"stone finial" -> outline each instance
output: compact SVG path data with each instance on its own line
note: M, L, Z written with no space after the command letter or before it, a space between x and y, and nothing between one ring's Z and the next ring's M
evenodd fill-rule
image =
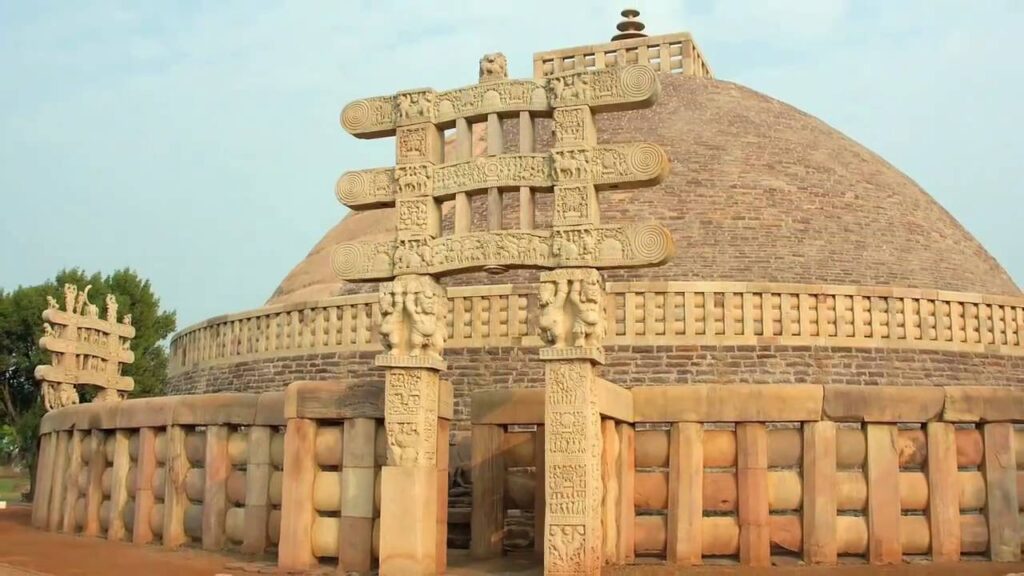
M621 16L625 19L618 23L616 27L619 33L614 35L610 40L615 41L646 37L648 35L643 32L645 28L645 24L637 19L641 13L637 10L632 8L628 8L621 11Z
M498 53L485 54L480 60L479 65L479 82L483 83L504 80L508 79L507 64L507 60L504 54Z

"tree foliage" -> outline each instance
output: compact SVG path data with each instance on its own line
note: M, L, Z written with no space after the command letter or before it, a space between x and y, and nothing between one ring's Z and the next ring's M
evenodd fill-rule
M39 348L38 343L42 335L42 312L47 306L47 295L63 303L63 287L65 283L77 284L82 289L91 284L90 301L102 305L107 294L114 293L119 305L119 314L132 314L136 335L131 344L135 357L134 363L125 367L122 374L133 377L136 386L131 396L136 397L162 394L168 359L164 341L176 328L175 312L161 310L160 301L153 292L149 281L141 278L131 269L122 269L105 276L99 273L88 274L76 268L59 272L53 280L36 286L20 287L10 292L0 291L0 425L8 425L16 431L21 452L32 452L42 410L38 385L33 376L35 366L49 362L48 354ZM84 392L83 401L91 396Z

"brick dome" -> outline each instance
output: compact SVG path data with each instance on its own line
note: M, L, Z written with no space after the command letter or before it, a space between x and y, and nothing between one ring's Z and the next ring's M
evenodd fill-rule
M651 141L664 147L672 160L671 174L654 189L602 193L602 220L608 223L654 220L668 226L676 241L677 255L661 268L607 272L608 279L769 282L911 287L1002 295L1021 294L1005 270L953 217L912 180L878 156L816 118L758 92L730 82L674 74L661 76L663 94L652 109L597 116L601 142ZM330 248L342 241L391 234L383 224L393 220L381 210L346 215L284 279L267 304L277 304L322 298L371 288L341 285L330 265ZM493 278L480 274L452 279L459 284L529 282L530 273L517 272ZM515 222L514 193L506 195L506 223ZM547 123L537 127L541 150L550 130ZM551 207L541 202L550 195L539 196L538 219ZM507 131L507 150L515 151L516 136Z

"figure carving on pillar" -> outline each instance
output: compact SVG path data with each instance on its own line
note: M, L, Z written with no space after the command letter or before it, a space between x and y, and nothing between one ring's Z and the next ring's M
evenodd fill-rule
M539 292L539 301L541 308L539 323L541 339L548 345L557 347L566 345L566 339L562 328L564 324L564 307L569 290L568 281L563 279L556 282L545 282L540 285Z
M602 281L598 271L591 269L562 269L543 274L538 298L541 309L539 324L541 339L552 348L599 348L607 332Z
M599 279L592 276L587 278L574 281L573 288L570 298L576 309L576 316L573 328L574 346L581 347L595 347L600 346L606 332L606 325L604 316L603 295Z
M402 300L400 295L396 303L396 296L393 291L390 291L382 289L379 295L379 302L381 317L381 324L379 330L381 337L381 343L386 352L390 352L394 348L399 345L401 336L398 332L400 328L399 324L401 313Z
M412 326L410 355L415 356L423 352L440 360L444 342L444 327L438 325L437 303L436 296L433 291L425 290L406 295L407 300L412 300L411 310Z
M381 319L380 331L382 344L390 356L416 357L422 356L441 361L445 336L446 298L436 281L427 276L407 275L398 277L395 281L381 284L379 296Z

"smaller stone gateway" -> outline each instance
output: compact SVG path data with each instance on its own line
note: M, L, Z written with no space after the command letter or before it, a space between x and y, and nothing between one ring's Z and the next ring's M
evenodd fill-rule
M48 308L41 314L44 321L44 334L39 343L40 348L52 354L52 364L36 366L34 375L40 382L45 409L50 411L80 403L77 387L83 385L99 388L93 402L107 402L123 400L134 387L133 378L121 375L123 365L134 363L134 354L130 349L130 343L135 334L130 313L126 315L118 322L118 304L114 295L107 295L105 305L105 318L100 317L99 307L89 302L88 295L91 285L80 291L76 285L64 284L64 311L55 299L48 297Z

